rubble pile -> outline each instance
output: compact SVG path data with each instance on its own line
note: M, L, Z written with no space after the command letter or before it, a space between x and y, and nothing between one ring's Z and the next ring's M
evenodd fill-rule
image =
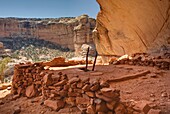
M170 70L170 54L168 53L166 53L162 56L152 56L145 53L138 53L134 54L130 57L122 58L124 59L119 59L117 60L113 59L113 61L111 61L108 63L116 65L121 64L137 65L140 66L147 66L156 67L160 69L166 70Z

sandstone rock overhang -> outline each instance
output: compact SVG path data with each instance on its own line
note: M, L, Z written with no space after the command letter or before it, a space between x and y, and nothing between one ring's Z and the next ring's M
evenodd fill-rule
M94 39L98 53L102 55L119 55L137 53L141 52L145 52L159 50L161 46L166 47L170 45L170 17L169 19L170 11L170 0L144 0L140 1L130 0L97 0L100 6L100 11L97 16L97 26L95 31L94 29Z

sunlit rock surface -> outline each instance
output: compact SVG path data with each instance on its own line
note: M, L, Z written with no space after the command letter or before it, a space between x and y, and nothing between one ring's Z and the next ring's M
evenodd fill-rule
M76 45L80 45L80 49L82 44L85 44L92 43L92 31L95 27L95 19L91 18L86 15L81 15L83 16L76 17L56 18L46 18L42 19L30 18L0 18L0 40L1 38L4 42L5 38L19 38L17 37L24 38L32 38L43 39L60 45L64 47L68 48L72 50L77 50L78 46Z
M161 46L166 47L170 45L170 17L169 19L170 11L170 0L141 0L143 1L137 0L97 0L100 6L100 11L97 16L97 27L95 31L94 29L94 36L96 46L99 54L104 55L117 55L130 54L138 52L145 52L159 50Z

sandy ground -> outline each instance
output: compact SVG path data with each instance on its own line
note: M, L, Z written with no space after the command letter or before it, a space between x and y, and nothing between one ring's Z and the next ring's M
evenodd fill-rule
M121 99L123 102L130 101L138 101L145 100L149 102L153 108L162 110L162 114L170 114L170 71L160 70L153 67L132 66L128 65L111 65L103 66L97 65L95 71L91 71L92 66L88 67L90 71L86 72L80 69L85 66L81 66L67 69L63 68L57 69L59 68L54 68L49 72L59 73L57 72L62 72L70 77L77 76L77 75L81 78L86 77L90 77L91 80L99 79L106 80L110 80L110 84L112 88L120 89L121 93ZM33 99L29 99L25 97L23 97L16 99L17 100L12 99L10 95L0 99L0 114L13 114L14 110L18 107L22 108L21 109L21 114L56 114L58 113L53 111L52 111L41 104L41 97L38 97ZM66 108L62 110L57 114L72 114L80 113L77 108ZM146 75L142 75L138 77L130 78L135 74L139 73L149 71ZM9 93L11 91L5 90L1 91L0 90L1 97L2 97ZM121 80L116 81L114 80L119 79Z

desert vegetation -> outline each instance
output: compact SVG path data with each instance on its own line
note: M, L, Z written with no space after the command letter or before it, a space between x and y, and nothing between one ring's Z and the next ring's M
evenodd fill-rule
M5 59L4 57L1 61L0 59L0 79L3 83L4 79L4 73L7 68L9 67L7 65L10 61L11 63L11 58L7 57Z

